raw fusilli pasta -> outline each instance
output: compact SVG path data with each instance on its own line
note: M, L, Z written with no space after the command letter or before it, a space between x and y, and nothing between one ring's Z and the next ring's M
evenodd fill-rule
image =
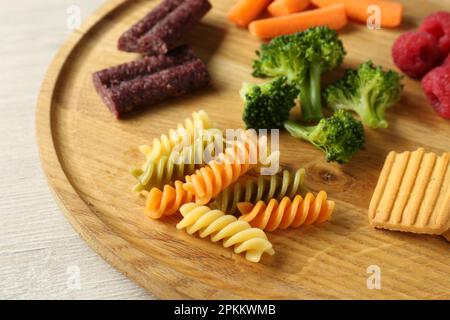
M200 237L204 238L210 235L213 242L223 240L223 246L227 248L233 246L236 254L246 252L246 259L253 262L259 262L263 253L267 253L273 256L274 252L271 244L268 240L266 234L260 229L251 227L250 224L244 221L240 221L235 217L231 215L227 215L218 210L211 210L208 206L203 206L193 203L188 203L179 208L183 218L177 225L177 229L185 229L189 234L193 234L199 232Z
M193 143L189 145L180 144L173 147L169 156L162 156L153 160L147 160L145 166L145 170L139 169L132 170L132 174L137 178L138 182L132 190L139 192L143 190L148 190L153 187L161 187L166 184L171 184L173 181L183 179L185 175L193 174L195 169L204 164L206 154L214 157L214 151L217 150L218 144L223 144L223 135L221 130L217 129L209 129L204 131L202 136L195 139Z
M304 179L305 171L302 167L293 174L287 170L284 170L278 174L270 176L260 176L256 179L251 177L244 177L234 184L222 191L215 199L211 206L225 212L232 214L236 212L237 208L236 206L238 202L248 202L255 203L260 200L267 201L273 198L280 200L285 196L292 198L296 195L305 194Z
M140 151L147 157L147 160L155 160L162 156L168 156L171 152L174 146L180 143L184 143L186 145L191 144L195 138L200 136L203 130L211 128L212 125L208 115L205 111L201 110L197 112L193 112L192 118L186 118L183 126L182 122L178 124L177 129L170 129L168 135L163 134L160 139L154 138L152 146L144 145L139 147Z
M196 202L203 205L209 203L213 197L217 196L222 191L236 181L241 176L254 166L251 159L257 156L259 148L261 144L267 144L267 140L260 140L259 143L256 134L247 131L242 135L240 140L234 141L231 144L223 153L219 155L217 160L211 161L208 166L198 169L195 174L186 177L186 183L182 186L185 190L190 192L195 195Z
M163 190L156 188L151 189L147 196L146 208L146 212L150 218L158 219L164 216L172 215L176 213L182 205L188 202L193 201L193 195L185 190L183 188L183 182L179 181L175 181L174 186L168 185L164 186Z
M206 111L201 110L197 112L193 112L192 118L186 118L183 126L182 122L178 124L177 129L170 129L168 135L163 134L159 139L155 138L151 146L147 145L143 145L139 146L139 150L145 155L146 160L141 169L132 169L131 172L140 182L133 188L137 191L145 190L146 186L142 186L141 180L148 179L148 173L144 178L140 179L138 178L146 172L148 172L149 166L155 166L162 157L170 158L171 154L176 146L189 146L199 137L203 135L205 130L209 129L213 126Z
M254 204L247 202L238 203L237 206L242 215L239 220L248 222L254 227L260 228L267 231L273 231L277 229L284 229L290 227L298 227L302 225L306 225L323 222L329 220L335 207L334 201L327 200L327 195L325 191L320 191L315 199L312 193L307 193L304 199L299 195L295 196L292 201L289 197L285 197L279 202L275 199L271 199L267 204L262 200Z

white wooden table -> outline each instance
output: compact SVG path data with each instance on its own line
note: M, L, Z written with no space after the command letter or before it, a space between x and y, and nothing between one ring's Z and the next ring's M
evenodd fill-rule
M57 50L70 31L67 22L71 15L67 11L72 4L81 8L81 18L85 18L106 0L24 0L16 1L0 0L0 185L0 299L151 299L152 297L105 262L79 237L66 220L53 200L46 183L41 167L35 140L35 105L40 85L48 66Z

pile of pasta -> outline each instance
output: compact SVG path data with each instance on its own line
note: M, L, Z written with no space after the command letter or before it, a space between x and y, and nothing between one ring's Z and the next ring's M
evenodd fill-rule
M241 130L239 139L226 141L222 131L214 126L206 112L202 110L193 114L175 129L153 141L152 146L144 145L139 148L146 158L145 163L139 168L132 169L132 174L138 180L133 189L146 197L145 213L154 220L181 212L182 219L177 225L177 229L185 229L188 234L197 234L202 238L209 237L212 242L221 241L224 247L233 247L236 254L244 253L247 260L258 263L264 253L274 255L274 250L265 232L323 222L329 220L336 204L329 200L325 191L321 191L315 196L306 190L304 184L305 170L301 168L294 172L284 169L271 176L260 175L261 168L278 157L280 152L270 152L266 135L258 137L254 131ZM248 161L256 150L258 161ZM263 162L258 160L267 159Z

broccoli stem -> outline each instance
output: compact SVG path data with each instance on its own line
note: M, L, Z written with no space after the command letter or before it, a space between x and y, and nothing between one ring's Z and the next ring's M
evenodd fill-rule
M300 93L299 91L299 93L301 109L301 117L306 120L306 119L310 119L312 116L312 111L311 113L312 108L310 96L309 82L305 81L299 86Z
M362 96L361 100L361 104L359 107L353 108L353 110L358 111L357 109L362 109L359 111L362 122L367 124L371 127L376 127L377 123L377 119L374 118L374 113L372 113L371 107L371 103L369 97L369 92L367 92Z
M302 112L302 119L307 121L316 120L323 118L322 108L321 101L321 86L320 84L322 70L319 64L313 64L309 71L309 77L307 77L307 80L300 84L300 97Z
M317 127L315 126L302 126L297 123L296 122L291 120L287 120L284 124L285 129L294 137L310 141L310 135L312 131Z
M373 128L387 128L388 124L387 121L383 120L383 116L380 116L377 112L377 110L373 110L372 106L375 104L374 97L372 97L372 88L368 88L370 89L363 93L361 100L361 105L358 107L352 109L356 111L360 115L362 122L368 125Z
M313 64L310 70L310 80L311 84L310 85L311 95L310 93L311 98L311 102L315 112L314 113L317 117L316 119L324 118L323 117L321 99L321 80L322 68L317 64Z

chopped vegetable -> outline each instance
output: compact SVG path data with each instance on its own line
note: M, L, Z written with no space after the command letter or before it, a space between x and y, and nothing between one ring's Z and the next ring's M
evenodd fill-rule
M240 0L228 11L228 18L232 21L239 26L243 27L247 27L247 25L258 17L270 3L273 0Z
M403 12L403 5L400 3L390 1L376 0L311 0L312 3L317 6L322 8L336 4L343 4L348 17L355 20L365 23L371 14L368 10L369 6L374 5L380 7L380 23L382 27L396 27L401 24Z
M249 31L254 36L263 39L270 39L281 35L292 34L296 32L302 31L315 26L325 26L337 30L343 28L347 23L347 17L343 5L338 4L319 9L312 10L276 17L252 21L249 26Z
M289 14L302 11L308 7L310 3L310 0L276 0L270 4L267 9L270 14L274 16L280 16Z
M342 109L354 111L359 115L363 123L373 128L385 128L389 125L385 119L385 111L399 100L402 89L401 81L402 77L396 72L391 70L387 71L383 71L381 67L373 65L372 61L369 61L360 65L357 70L350 69L346 70L345 76L332 85L326 88L324 95L328 106L335 110Z
M265 77L286 76L289 83L295 84L300 91L300 98L303 120L317 120L323 117L322 111L321 94L321 74L326 71L334 69L341 64L345 54L343 45L336 32L326 27L315 27L299 33L277 37L267 44L262 44L259 52L257 52L259 59L253 62L253 75L257 77Z
M244 83L240 93L244 103L243 120L247 128L260 129L267 129L282 128L284 123L289 118L289 112L295 105L295 100L298 94L298 90L293 86L286 83L286 77L279 77L272 81L261 85Z
M292 136L309 141L313 145L325 152L326 160L341 163L347 163L353 155L363 148L365 141L364 129L362 123L353 118L349 112L342 110L337 110L332 117L322 119L316 126L303 126L293 121L289 120L285 123L285 127Z
M305 64L303 56L305 54L304 45L302 41L302 33L296 33L298 34L281 36L274 38L270 43L262 43L259 51L256 51L258 58L253 61L253 76L262 78L269 77L286 76L289 82L293 82L304 77L305 69Z

